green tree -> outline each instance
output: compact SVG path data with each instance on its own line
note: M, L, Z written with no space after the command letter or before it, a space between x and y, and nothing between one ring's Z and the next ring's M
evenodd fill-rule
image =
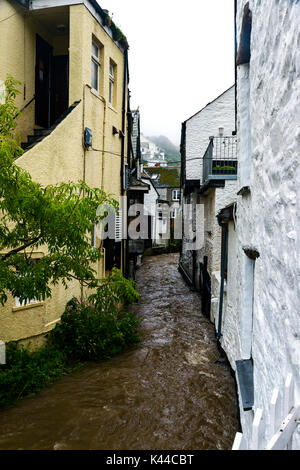
M0 105L0 302L4 306L9 292L23 302L33 298L41 300L51 296L51 287L61 281L66 288L69 281L76 279L91 287L96 287L98 283L95 271L92 266L102 255L91 245L91 234L95 223L99 223L103 217L97 216L97 208L103 204L109 204L116 208L118 204L111 196L97 188L92 189L83 182L44 186L33 181L29 173L16 164L16 159L22 155L22 151L15 137L16 121L20 113L14 103L19 83L9 76L5 83L5 96ZM47 253L37 261L33 258L33 252L46 245Z

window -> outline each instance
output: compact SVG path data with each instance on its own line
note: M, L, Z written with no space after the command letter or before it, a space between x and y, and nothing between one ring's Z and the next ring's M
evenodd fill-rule
M174 219L177 217L177 210L178 209L174 208L172 209L171 210L171 218Z
M173 190L172 195L173 202L174 201L180 201L181 191L179 190Z
M251 43L252 21L252 13L249 7L249 2L247 2L244 8L244 12L241 31L239 48L237 54L236 62L238 66L240 65L249 63L251 58Z
M15 306L17 307L21 307L32 304L38 303L41 301L35 298L29 299L28 299L25 301L20 301L20 298L16 297L15 298ZM33 264L37 264L39 260L38 258L31 260ZM23 277L21 274L18 274L18 276Z
M91 67L91 83L92 89L93 89L99 93L100 91L100 64L101 66L100 57L101 49L99 44L94 40L92 42Z
M111 61L110 60L109 73L109 103L111 106L115 106L115 99L116 95L115 91L115 87L116 81L115 83L116 73L116 65Z

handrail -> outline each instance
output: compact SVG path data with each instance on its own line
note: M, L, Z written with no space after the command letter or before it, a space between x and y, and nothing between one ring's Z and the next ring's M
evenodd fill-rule
M35 100L36 96L35 94L32 99L22 108L19 111L14 117L15 120L19 115L20 114Z
M236 179L238 167L237 148L237 137L226 136L224 137L210 137L210 141L207 149L203 157L203 183L210 179Z
M35 94L32 99L20 110L20 114L21 113L35 100L36 96Z

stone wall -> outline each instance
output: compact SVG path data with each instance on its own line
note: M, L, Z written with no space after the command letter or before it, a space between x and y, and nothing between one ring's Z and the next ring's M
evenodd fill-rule
M237 311L239 316L236 320L239 337L232 341L225 337L224 346L234 368L235 360L253 358L254 378L255 409L261 407L267 414L273 388L278 387L282 394L285 377L290 371L298 383L297 394L299 395L300 333L299 300L300 296L299 271L299 201L299 197L300 103L300 2L287 0L265 2L250 0L250 8L252 12L251 64L238 66L237 94L238 98L238 125L240 165L242 177L239 182L240 186L250 185L251 194L239 197L237 213ZM241 414L244 435L249 436L253 415L253 411ZM260 256L251 268L251 263L243 250L247 246L259 251ZM245 1L238 0L238 41ZM246 303L253 296L252 309Z

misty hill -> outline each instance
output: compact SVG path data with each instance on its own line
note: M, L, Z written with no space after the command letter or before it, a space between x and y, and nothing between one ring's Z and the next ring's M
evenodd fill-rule
M176 162L180 163L181 159L179 148L175 145L165 136L161 135L162 136L153 136L149 137L150 142L151 141L164 151L166 156L166 160L169 162Z

